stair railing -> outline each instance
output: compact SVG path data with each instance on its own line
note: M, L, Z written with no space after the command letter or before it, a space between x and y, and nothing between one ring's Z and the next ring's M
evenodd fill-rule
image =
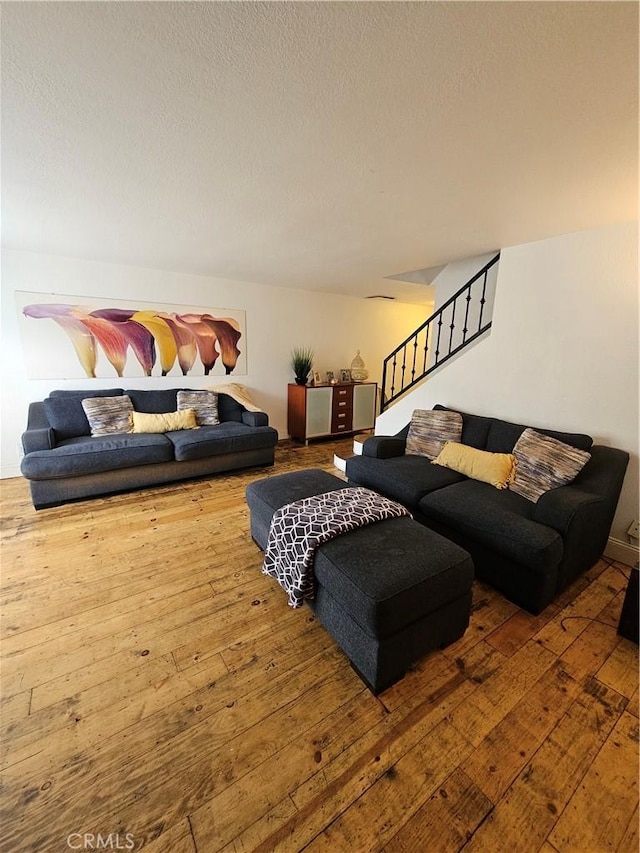
M493 323L484 319L486 303L490 297L488 276L490 271L501 257L499 253L490 261L439 308L417 329L385 358L383 366L381 412L397 399L489 329Z

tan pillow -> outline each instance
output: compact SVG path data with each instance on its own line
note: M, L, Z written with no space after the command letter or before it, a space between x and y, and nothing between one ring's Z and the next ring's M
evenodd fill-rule
M131 432L131 415L133 408L129 395L85 398L81 402L91 430L91 435L95 437L114 434Z
M447 442L432 464L438 464L456 471L472 479L488 483L499 489L506 489L513 480L515 473L515 457L511 454L495 453L484 451L456 442Z
M590 458L590 454L551 437L540 433L528 427L521 435L513 449L513 454L516 459L516 470L515 479L510 489L535 503L545 492L572 482Z
M432 410L414 410L406 442L406 454L425 456L430 459L436 458L447 441L460 442L462 430L462 417L459 412Z
M179 411L159 414L135 412L132 413L133 433L163 433L176 430L187 429L194 429L198 428L195 411L192 409L186 409Z

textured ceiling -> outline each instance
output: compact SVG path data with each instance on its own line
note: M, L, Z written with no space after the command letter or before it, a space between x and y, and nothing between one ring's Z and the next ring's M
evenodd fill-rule
M75 3L5 3L2 10L2 131L3 243L7 246L278 285L356 294L390 293L411 302L425 297L424 285L387 279L403 271L421 270L497 248L637 217L638 118L638 4L611 2L334 2Z

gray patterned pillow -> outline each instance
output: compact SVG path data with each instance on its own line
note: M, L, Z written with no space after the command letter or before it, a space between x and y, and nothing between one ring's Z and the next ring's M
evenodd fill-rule
M509 489L535 503L545 492L572 482L590 458L590 454L527 427L521 435L513 449L516 460L515 479Z
M205 390L180 390L177 394L177 405L178 411L186 409L193 409L196 414L197 426L212 425L220 424L218 408L218 394L214 392Z
M91 429L91 436L101 436L120 433L128 433L132 431L132 420L133 406L128 395L121 396L86 398L82 400L82 405Z
M430 459L436 458L447 441L460 442L462 430L462 415L458 412L434 410L414 410L406 442L406 454L425 456Z

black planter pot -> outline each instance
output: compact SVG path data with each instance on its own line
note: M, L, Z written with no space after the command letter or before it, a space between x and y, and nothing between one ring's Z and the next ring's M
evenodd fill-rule
M307 379L305 378L307 377L303 378L296 377L295 379L295 383L299 385L303 385L303 386L307 384Z

